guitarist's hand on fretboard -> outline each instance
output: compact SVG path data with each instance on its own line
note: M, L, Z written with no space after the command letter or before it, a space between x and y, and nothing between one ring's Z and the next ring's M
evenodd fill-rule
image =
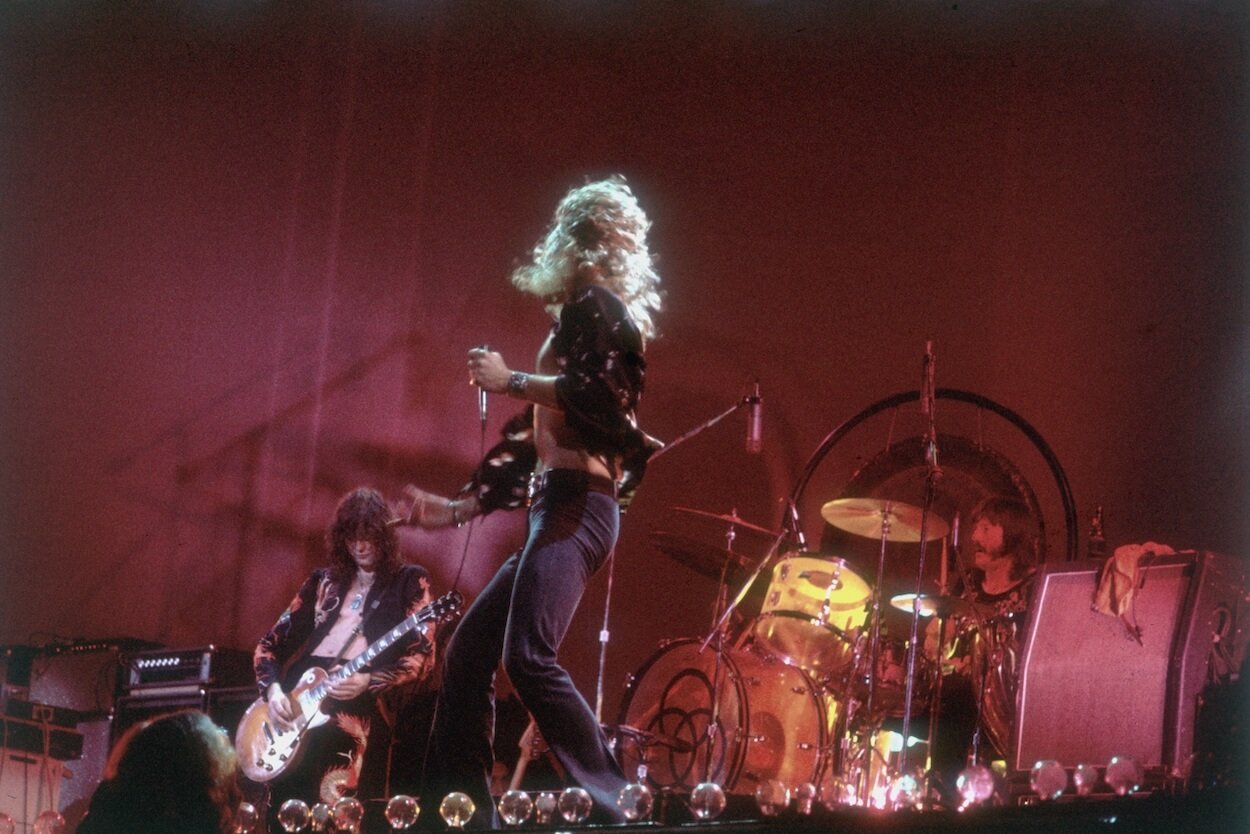
M328 687L327 693L330 698L344 701L353 699L366 691L370 681L370 675L366 672L357 672L338 681ZM340 667L336 667L330 671L332 676L338 673Z

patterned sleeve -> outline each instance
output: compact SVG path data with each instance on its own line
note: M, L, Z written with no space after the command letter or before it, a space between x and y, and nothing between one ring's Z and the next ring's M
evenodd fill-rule
M422 624L410 637L398 658L391 662L370 668L369 692L379 694L393 687L421 681L433 670L435 659L436 622ZM417 566L408 566L398 578L401 583L406 618L428 606L433 600L428 572Z
M526 505L529 481L537 462L537 453L533 437L533 405L508 420L502 431L503 439L489 450L474 472L470 481L459 491L461 495L476 494L483 515L499 509L515 509Z
M258 688L263 696L273 682L281 680L282 668L293 652L306 640L313 630L315 601L322 578L321 572L317 571L310 575L304 582L296 595L274 625L259 641L254 649L253 666Z

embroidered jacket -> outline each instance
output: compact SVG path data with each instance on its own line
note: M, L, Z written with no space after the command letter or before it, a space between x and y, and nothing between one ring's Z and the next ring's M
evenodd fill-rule
M301 649L307 652L316 647L333 626L343 607L343 590L331 580L329 568L323 567L314 571L304 582L294 598L275 624L260 640L255 648L253 662L257 684L262 696L274 681L283 682L283 671ZM403 565L384 587L372 586L364 601L363 635L370 645L404 619L432 602L428 572L417 565ZM376 694L391 687L424 679L434 665L434 626L433 622L425 627L427 632L413 631L379 654L367 668L370 675L369 691Z
M634 413L643 393L646 367L642 337L623 302L608 289L595 285L579 288L563 306L559 320L553 326L553 350L559 368L554 390L566 424L589 454L621 458L623 474L618 491L619 502L626 507L644 473L647 460L660 445L638 428ZM460 494L476 493L484 513L526 505L528 483L538 460L533 440L533 405L509 420L503 430L503 440L488 452Z

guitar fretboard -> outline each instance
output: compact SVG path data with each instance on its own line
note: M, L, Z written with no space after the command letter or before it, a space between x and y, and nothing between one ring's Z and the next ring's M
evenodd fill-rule
M402 621L359 654L342 666L338 672L327 677L323 682L306 693L306 700L318 702L324 699L330 687L354 674L407 633L427 621L442 616L434 606L430 606Z

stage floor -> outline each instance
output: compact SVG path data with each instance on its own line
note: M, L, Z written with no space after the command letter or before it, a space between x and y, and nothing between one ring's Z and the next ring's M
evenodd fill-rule
M773 834L780 831L801 834L876 832L883 834L915 834L922 832L1101 832L1108 834L1127 832L1250 832L1250 806L1243 791L1223 788L1185 796L1091 797L1011 807L980 807L965 811L889 812L852 808L835 810L817 809L808 817L792 812L769 819L747 813L749 809L732 804L718 820L693 822L684 808L669 810L666 823L652 822L617 826L585 825L538 826L531 822L512 831L579 831L667 833L703 830L713 834ZM426 818L417 825L422 831L448 830L440 823ZM383 834L392 830L381 821L375 826L371 819L365 834ZM657 817L664 810L656 807Z

